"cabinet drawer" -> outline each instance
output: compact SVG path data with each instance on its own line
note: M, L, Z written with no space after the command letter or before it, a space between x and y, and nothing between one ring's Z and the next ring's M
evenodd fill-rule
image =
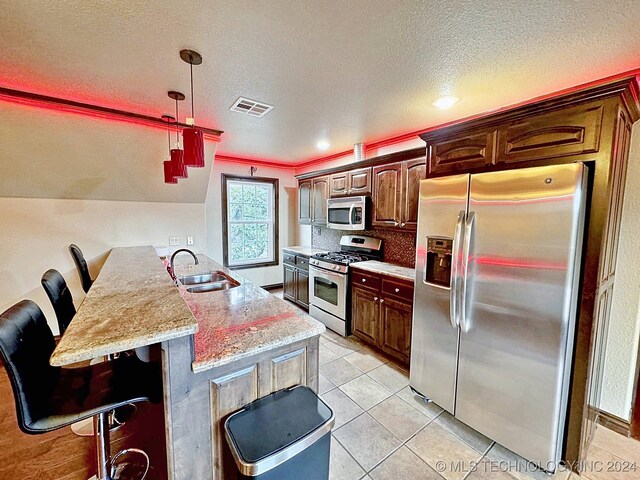
M411 302L413 301L413 285L408 283L397 280L382 277L382 293L393 296L407 300Z
M579 106L554 112L549 112L529 117L520 121L500 128L498 134L498 162L519 162L598 152L604 107L600 103Z
M359 271L354 269L352 272L352 284L359 287L368 288L376 291L380 290L380 277L374 274L370 274Z
M296 265L296 256L297 255L285 252L283 254L283 261L285 264Z
M306 256L302 256L298 255L297 257L296 255L295 263L299 268L304 270L308 270L309 266L309 260Z

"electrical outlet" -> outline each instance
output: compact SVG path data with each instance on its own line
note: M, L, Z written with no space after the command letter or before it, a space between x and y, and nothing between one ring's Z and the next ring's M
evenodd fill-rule
M191 245L190 246L194 244L193 236L187 236L187 245Z
M178 236L170 236L169 239L169 245L172 246L179 246L180 244L180 237Z

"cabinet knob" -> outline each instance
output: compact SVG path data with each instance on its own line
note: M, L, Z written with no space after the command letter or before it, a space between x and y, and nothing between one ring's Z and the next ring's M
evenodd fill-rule
M378 299L378 297L374 297L374 301L377 301Z
M381 298L380 303L384 303L384 299L382 299Z
M400 289L399 288L395 288L395 292L398 293L399 293Z
M364 278L362 278L362 283L366 283L366 279Z
M394 226L398 226L399 225L398 222L394 222Z
M403 222L401 225L403 227L407 224Z

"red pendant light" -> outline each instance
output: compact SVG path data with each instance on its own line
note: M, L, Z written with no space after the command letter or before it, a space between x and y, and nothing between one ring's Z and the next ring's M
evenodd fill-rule
M164 182L168 184L178 184L178 179L174 175L173 165L170 159L163 162ZM169 152L169 159L170 157L171 144L170 137L170 123L176 119L173 116L166 114L161 116L161 118L166 121L167 125L168 144Z
M202 56L198 53L194 51L185 49L180 51L180 55L181 59L190 65L191 95L191 118L186 121L192 126L183 130L184 160L184 165L191 167L200 168L205 166L204 155L204 134L202 130L195 127L194 110L193 79L193 65L200 65L202 62Z
M179 128L178 121L179 117L178 108L178 101L181 101L185 99L185 95L176 91L169 91L167 95L175 101L176 117L175 115L176 135L176 142L173 149L170 150L171 163L174 177L178 179L184 178L188 178L188 174L187 169L184 163L184 151L180 149L179 134Z

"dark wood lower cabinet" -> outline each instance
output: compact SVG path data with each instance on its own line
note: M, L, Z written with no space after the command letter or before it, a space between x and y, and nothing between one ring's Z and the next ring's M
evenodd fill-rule
M309 307L309 276L308 271L302 270L304 269L299 269L297 273L297 302L307 308Z
M351 324L352 334L366 343L379 349L405 364L409 364L411 344L412 306L413 284L382 275L376 275L369 272L365 272L368 278L367 287L360 283L354 283L351 288L352 304L352 315ZM391 291L399 294L386 292L385 285L398 286ZM353 277L357 279L361 274L354 271Z
M380 325L381 329L379 347L387 353L399 359L404 363L409 363L411 342L412 310L412 304L406 300L399 301L389 297L381 299Z
M283 268L283 297L293 302L306 309L309 309L309 284L308 261L308 257L303 255L291 253L285 250L283 257L284 261Z
M283 297L295 302L296 300L296 290L297 292L296 277L297 270L295 267L284 264L283 291Z
M376 344L379 337L379 326L380 322L379 307L379 298L374 291L366 288L354 287L352 289L352 333L359 338L370 344Z

